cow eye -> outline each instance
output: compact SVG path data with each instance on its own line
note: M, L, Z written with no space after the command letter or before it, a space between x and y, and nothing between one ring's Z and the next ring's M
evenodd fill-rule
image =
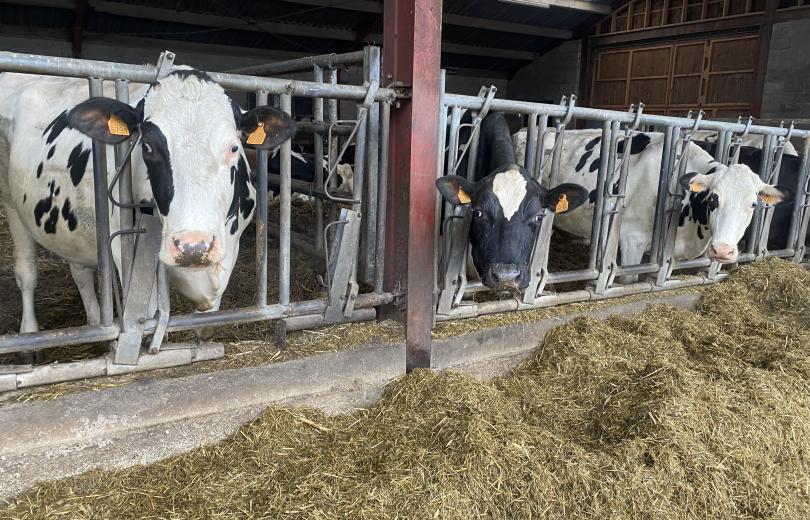
M142 144L144 153L149 154L151 154L153 150L152 149L152 148L148 143L144 141Z
M709 208L713 210L718 208L719 206L719 200L717 194L713 193L709 195L708 200L708 204Z
M534 222L537 223L541 223L543 219L543 214L538 214L534 216Z
M231 146L230 151L232 154L236 154L239 150L238 145L235 144Z
M479 218L479 219L483 217L483 212L479 209L474 209L472 213L475 218Z

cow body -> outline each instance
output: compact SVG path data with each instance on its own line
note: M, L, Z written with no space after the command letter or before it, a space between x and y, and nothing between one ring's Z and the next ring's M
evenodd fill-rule
M761 150L764 143L764 135L748 134L742 137L741 146ZM708 130L698 130L697 132L693 132L691 135L693 141L704 141L710 143L716 143L717 137L717 132ZM790 141L786 141L784 148L784 152L786 155L797 156L798 154L795 148Z
M38 244L66 259L80 291L90 325L98 323L98 306L93 283L97 261L91 135L110 144L128 139L121 134L141 133L140 145L132 151L133 200L152 203L163 225L160 260L167 265L172 283L201 311L217 309L237 257L239 238L253 214L255 192L240 141L240 126L246 115L235 109L223 90L206 75L180 66L154 86L130 85L131 106L110 99L96 98L88 100L86 80L6 73L0 76L0 197L5 207L15 248L15 273L23 298L22 333L38 330L33 304ZM121 228L118 208L110 204L110 231L115 232ZM108 180L114 171L114 151L107 149ZM104 95L113 96L113 84L105 81ZM113 259L120 267L119 248L113 245ZM113 134L114 122L119 123L118 134Z
M726 167L715 161L712 156L694 143L689 144L686 171L698 175L701 180L712 179L699 186L696 182L690 185L695 191L704 186L706 191L688 192L683 201L674 253L675 259L688 259L698 257L707 250L712 258L725 262L733 261L737 254L737 244L750 221L759 192L776 196L745 164ZM626 188L625 208L619 241L622 266L638 264L651 248L661 160L663 149L663 133L640 133L634 136L631 148L629 170ZM590 191L590 203L570 214L555 219L554 226L584 239L590 239L596 196L597 173L600 159L602 132L598 130L566 131L561 156L559 177L553 182L576 182ZM554 144L554 134L546 134L543 146L546 153L550 153ZM544 183L548 182L551 170L548 160L541 176ZM516 143L525 142L525 129L512 136ZM618 151L623 152L624 137L619 140Z

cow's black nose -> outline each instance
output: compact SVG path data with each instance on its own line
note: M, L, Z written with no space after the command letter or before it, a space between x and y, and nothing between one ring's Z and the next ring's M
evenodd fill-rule
M491 269L492 276L497 285L501 287L517 286L517 282L521 275L520 268L515 264L494 264Z

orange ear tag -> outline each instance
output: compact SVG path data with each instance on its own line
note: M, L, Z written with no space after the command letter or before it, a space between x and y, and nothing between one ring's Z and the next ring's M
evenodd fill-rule
M471 202L471 198L470 197L463 188L459 187L458 190L457 194L459 201L463 204L467 204Z
M703 191L703 187L700 183L693 182L689 184L690 190L691 192L696 193L700 193Z
M771 206L775 205L779 202L779 198L775 196L769 195L760 195L761 200L767 205Z
M248 136L247 140L247 144L255 145L259 145L265 142L266 137L266 133L263 127L263 122L259 122L257 128Z
M559 198L558 202L555 207L555 213L559 213L567 211L569 207L569 203L566 194L561 194Z
M110 134L118 136L130 136L130 132L128 127L120 118L113 114L110 114L108 121L108 129Z

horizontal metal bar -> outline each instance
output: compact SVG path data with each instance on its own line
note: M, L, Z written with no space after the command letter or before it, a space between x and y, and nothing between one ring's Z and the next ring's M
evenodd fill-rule
M91 326L72 327L46 331L27 333L0 335L0 354L19 352L26 352L48 348L62 347L88 343L110 341L118 338L120 331L116 324L108 327Z
M94 77L109 80L122 79L137 83L153 83L158 69L152 65L133 65L91 60L53 57L2 51L0 55L0 71L4 71L81 78ZM361 86L343 85L230 74L213 72L208 72L210 76L226 90L253 92L263 90L273 94L286 94L305 97L320 97L361 101L365 99L368 88ZM395 89L380 88L374 97L375 101L393 101L397 96Z
M565 105L560 105L498 99L493 99L491 105L490 111L514 112L524 114L542 114L554 117L564 117L568 112L569 108ZM615 111L575 106L572 112L573 118L581 118L598 121L617 121L621 123L633 124L636 119L636 114L625 111ZM652 115L646 113L641 116L639 124L677 127L689 129L695 126L695 120L686 118ZM481 97L455 94L444 94L444 100L445 106L474 110L479 110L483 107L484 101ZM704 130L729 130L741 134L746 128L746 124L741 124L706 120L702 120L699 129ZM749 130L750 134L785 136L790 129L756 125L752 125ZM798 138L805 137L810 137L810 131L804 130L793 130L793 136Z
M795 255L795 250L791 248L787 249L784 249L771 251L767 251L765 255L767 257L778 257L780 258L791 257Z
M587 281L597 279L599 274L598 270L584 269L586 270L581 270L560 272L550 273L548 279L547 283L560 283L580 281Z
M687 269L707 267L712 263L711 259L702 257L698 258L686 260L677 260L673 261L672 266L673 270Z
M282 74L300 72L310 72L314 66L318 66L326 68L333 68L337 66L354 65L363 64L364 50L342 54L327 54L312 56L301 58L278 62L232 69L226 72L233 74L260 75Z
M303 181L296 179L291 179L291 187L293 192L318 198L324 200L330 200L324 191L315 189L314 183ZM270 187L280 188L280 175L276 174L268 174L268 183ZM329 192L332 196L351 198L352 194L349 192L341 191Z
M349 323L367 321L371 321L376 319L376 309L372 308L355 309L351 316L344 321L340 322L333 322L325 323L323 315L313 315L288 318L284 319L288 332L291 331L322 327L326 325L333 325L337 323Z
M618 266L615 270L615 276L630 275L645 274L654 273L658 271L661 267L656 263L648 263L631 266Z
M338 125L340 124L332 125L327 123L303 121L297 123L297 130L299 134L303 132L308 133L315 133L325 135L327 135L331 125L332 132L335 135L347 135L351 134L354 128L354 125Z

